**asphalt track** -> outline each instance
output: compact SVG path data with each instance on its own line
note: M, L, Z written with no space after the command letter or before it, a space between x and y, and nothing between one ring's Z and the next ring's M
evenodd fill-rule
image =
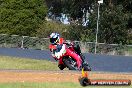
M128 72L128 73L130 72L131 74L132 70L132 57L130 56L131 57L127 56L118 56L104 55L92 54L84 53L85 57L86 57L86 61L89 62L90 66L91 65L93 71L111 72ZM47 50L38 50L26 49L10 48L0 48L0 55L8 56L21 57L27 58L40 59L44 59L48 60L55 61L51 56L49 51Z

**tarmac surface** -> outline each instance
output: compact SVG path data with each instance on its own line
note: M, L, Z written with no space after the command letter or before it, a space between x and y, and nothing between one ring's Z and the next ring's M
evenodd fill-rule
M86 58L86 60L90 65L92 67L92 71L96 71L109 72L124 72L131 73L132 71L132 57L130 56L120 56L104 55L94 54L84 53L84 54ZM26 58L39 59L43 59L53 61L55 61L50 54L50 51L46 50L38 50L26 49L10 48L0 48L0 55L6 56L21 57Z

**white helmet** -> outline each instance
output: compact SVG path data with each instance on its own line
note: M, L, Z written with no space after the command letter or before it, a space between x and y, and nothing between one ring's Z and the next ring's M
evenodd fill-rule
M50 37L50 41L52 44L56 44L59 40L60 36L58 33L51 33Z

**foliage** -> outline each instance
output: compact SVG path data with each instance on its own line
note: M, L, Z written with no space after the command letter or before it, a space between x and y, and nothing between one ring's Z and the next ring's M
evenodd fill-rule
M89 28L90 29L83 30L82 34L81 32L81 36L80 40L84 42L95 42L95 31L94 30Z
M37 29L37 35L38 37L42 37L47 38L52 32L56 32L60 34L64 37L67 36L65 34L69 28L69 25L65 25L61 23L58 23L54 21L47 21L45 22L44 20L43 25L42 23L39 27L39 29Z
M81 26L72 25L68 28L70 29L65 33L66 37L68 40L73 40L71 41L76 40L80 40L81 35L82 31L81 32L82 28Z
M119 4L120 5L115 5L111 3L111 4L108 5L108 3L104 3L104 4L100 6L100 12L99 27L98 42L104 42L109 44L111 43L126 44L130 44L130 41L128 42L129 39L128 38L129 34L130 36L131 34L132 33L128 34L129 30L128 26L127 28L128 22L128 21L130 17L128 14L129 13L124 12L124 10L123 5ZM89 21L90 19L89 24L89 28L94 29L96 30L97 10L97 5L94 10L90 16Z
M61 14L62 13L66 14L69 18L70 24L71 24L68 31L67 32L67 36L72 35L67 39L72 39L86 41L95 41L96 26L97 16L97 9L98 4L96 0L46 0L47 4L48 2L49 12L53 15L55 15L52 17L61 17L60 13ZM113 43L128 44L132 44L132 35L131 37L132 31L132 26L131 28L132 22L131 24L132 20L132 11L131 7L132 5L132 1L130 0L105 0L103 4L101 4L100 9L100 16L99 27L98 42ZM83 20L84 22L88 21L88 24L85 26L87 27L83 27ZM81 25L82 27L80 27Z
M98 5L97 0L43 0L13 0L0 0L0 33L4 33L22 35L46 37L52 32L57 32L59 33L67 39L76 40L89 41L94 42L95 40L96 27L97 15L97 7ZM100 16L99 27L98 42L113 43L128 44L132 44L132 1L130 0L104 0L104 3L100 5ZM61 24L60 19L61 19L63 15L61 14L65 14L64 20L67 16L69 23L70 21L70 25L67 25ZM53 20L50 21L46 21L44 20L46 16ZM82 24L86 24L85 26ZM48 6L48 11L47 9Z
M101 9L102 9L100 13L99 33L98 35L99 37L99 42L112 43L119 43L117 44L121 43L125 44L127 42L127 38L128 30L126 27L128 19L127 15L122 12L123 8L122 5L119 5L115 7L110 8L112 7L108 7L104 6L107 8L102 7ZM91 16L91 28L95 29L96 25L95 14L96 14L98 13L93 13Z
M46 15L47 11L46 5L43 3L46 3L42 0L1 0L0 3L1 1L0 8L0 33L5 33L12 34L23 35L34 36L36 32L36 28L37 29L39 24L41 24L44 19Z
M92 5L96 0L49 0L51 1L47 0L46 0L47 4L48 4L49 8L50 15L54 15L49 17L59 17L63 16L61 15L62 13L69 17L70 24L71 23L77 23L82 24L81 22L84 17L86 22L87 14L87 10L90 14L91 13Z

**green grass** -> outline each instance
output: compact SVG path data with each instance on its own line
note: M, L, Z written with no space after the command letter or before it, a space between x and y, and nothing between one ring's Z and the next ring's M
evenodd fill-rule
M57 63L46 60L38 60L34 59L22 58L12 57L4 56L0 56L0 69L18 69L22 70L20 69L29 70L57 70L58 69L57 64Z
M56 83L58 82L50 83L46 82L48 83L22 83L18 82L20 83L2 83L0 84L0 88L132 88L132 86L92 86L82 87L79 83L65 82L60 82Z

